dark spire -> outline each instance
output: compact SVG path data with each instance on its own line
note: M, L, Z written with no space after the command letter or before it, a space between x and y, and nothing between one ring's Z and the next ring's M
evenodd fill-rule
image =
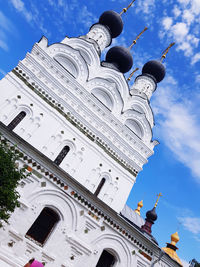
M164 78L166 73L164 65L163 66L162 62L166 57L167 54L172 46L174 46L175 43L173 42L164 50L161 58L160 61L153 60L148 62L144 65L142 70L142 74L151 76L156 82L157 83L161 82Z
M110 31L112 39L113 38L115 38L120 35L123 29L123 22L120 14L116 12L111 10L112 11L106 11L101 15L99 19L99 23L108 27Z
M109 63L113 64L120 72L124 73L128 72L131 68L133 64L133 59L132 55L130 51L132 47L136 44L137 41L140 37L147 29L147 27L144 28L144 29L136 38L128 48L120 46L117 46L110 48L106 55L106 62Z
M164 79L165 75L165 69L164 65L159 61L153 60L148 62L143 66L142 73L142 74L151 76L156 82L157 83L158 83Z
M141 229L149 234L151 234L152 231L151 228L155 221L157 220L156 208L155 206L152 210L148 211L147 210L146 216L145 223L141 228Z
M157 196L158 196L158 197L154 206L152 210L148 211L147 211L146 215L145 224L140 228L143 230L147 233L151 235L151 228L154 223L157 219L156 209L159 199L162 195L160 192Z
M116 12L111 10L112 11L106 11L101 15L99 19L99 23L108 27L110 31L112 39L113 38L115 38L120 35L123 29L123 22L121 17L123 13L126 13L128 9L132 6L135 1L136 0L132 0L130 4L125 8L124 7L122 11L120 14Z
M120 72L124 73L128 72L131 68L133 64L133 59L129 48L119 46L115 46L110 49L109 50L106 55L106 62L113 63L117 68Z

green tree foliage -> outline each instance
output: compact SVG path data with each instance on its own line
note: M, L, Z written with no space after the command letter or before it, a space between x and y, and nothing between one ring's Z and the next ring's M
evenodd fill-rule
M10 148L8 144L9 143L3 142L1 143L0 144L0 227L2 227L2 223L4 222L8 223L8 220L11 214L15 209L17 207L19 207L19 202L18 200L20 196L16 189L21 179L25 178L27 175L25 174L25 170L24 168L20 169L17 167L16 161L20 158L20 153L15 151L17 151L15 147L13 147L14 149Z

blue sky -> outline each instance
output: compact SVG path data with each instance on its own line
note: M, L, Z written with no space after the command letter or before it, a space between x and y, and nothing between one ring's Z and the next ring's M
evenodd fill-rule
M153 227L153 233L161 246L170 241L170 235L178 229L180 238L178 253L181 259L188 261L193 258L200 260L200 211L199 207L200 199L200 86L200 47L199 43L200 29L200 0L136 0L127 13L123 15L124 29L121 35L113 41L113 45L120 45L129 46L132 41L145 26L150 27L141 38L132 50L134 62L133 68L137 67L141 69L144 63L152 59L159 59L164 49L172 42L176 42L176 46L171 49L165 61L167 72L165 80L160 83L151 100L151 104L155 115L154 139L159 140L160 144L155 149L155 154L150 158L148 163L140 174L128 200L128 206L136 208L137 202L143 199L144 205L141 213L144 217L147 210L152 208L156 199L156 194L162 191L162 197L157 208L158 219ZM16 66L19 60L25 57L26 52L31 51L32 46L44 35L49 39L49 43L60 42L66 35L71 37L86 34L92 24L98 22L99 17L103 11L112 9L119 12L129 4L129 0L104 0L100 1L88 0L33 0L0 0L0 77Z

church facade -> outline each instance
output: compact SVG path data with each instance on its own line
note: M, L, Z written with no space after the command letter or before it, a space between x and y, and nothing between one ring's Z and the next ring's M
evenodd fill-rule
M111 267L182 266L170 253L162 251L151 233L155 209L148 214L145 222L138 212L130 210L125 204L131 189L135 182L137 175L152 154L157 141L152 141L153 115L150 105L150 99L159 82L164 78L165 70L162 64L156 61L147 62L143 67L142 74L137 77L131 89L123 74L132 68L132 58L129 50L122 47L114 47L109 50L103 63L100 59L101 52L122 32L123 24L120 15L113 11L103 12L98 23L93 25L85 36L74 38L65 38L62 42L48 45L48 41L44 36L17 66L0 81L1 94L0 107L0 122L1 142L5 139L16 149L22 152L23 156L19 161L19 167L25 167L30 176L19 184L20 206L12 215L8 224L0 230L0 267L22 266L33 257L47 264L44 266L81 267ZM169 249L176 250L177 237L175 243L169 245Z

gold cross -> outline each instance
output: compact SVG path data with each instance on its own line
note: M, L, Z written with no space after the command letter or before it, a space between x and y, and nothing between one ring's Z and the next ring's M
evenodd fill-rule
M137 41L140 37L148 28L146 26L143 30L136 38L129 47L130 50L133 46L134 45L135 45Z
M158 196L157 200L154 206L154 207L158 207L157 206L159 199L162 195L162 193L160 193L156 196Z
M128 6L127 8L123 8L123 9L120 14L120 16L124 13L128 12L127 11L132 5L135 1L136 0L133 0Z
M164 50L163 53L162 58L161 56L161 61L162 63L163 59L165 59L167 54L169 51L171 47L175 45L175 42L171 43L167 48L167 49Z
M130 81L134 73L139 70L139 68L135 68L137 69L134 69L127 80L128 81Z

